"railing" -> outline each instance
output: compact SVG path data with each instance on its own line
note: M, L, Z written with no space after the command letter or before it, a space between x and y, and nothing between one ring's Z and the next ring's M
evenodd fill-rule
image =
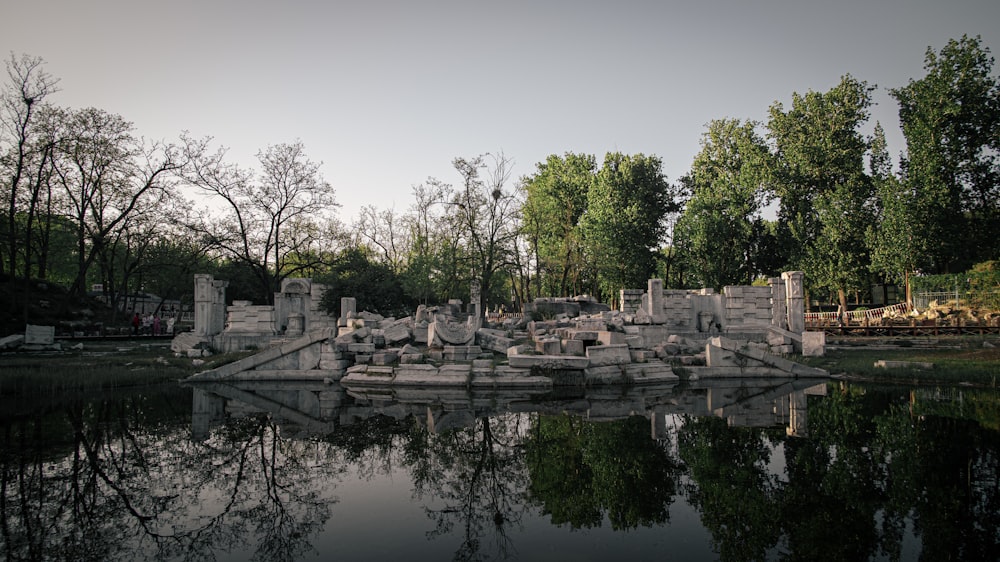
M846 318L849 323L862 323L866 318L869 322L879 319L888 314L905 314L909 312L910 308L907 303L900 303L889 306L862 310L847 311ZM805 314L805 319L806 323L811 324L838 323L838 312L814 312Z

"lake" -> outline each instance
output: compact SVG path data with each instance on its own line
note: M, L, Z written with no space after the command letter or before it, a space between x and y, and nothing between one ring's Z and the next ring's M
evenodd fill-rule
M729 379L653 387L557 388L555 392L345 388L338 384L255 382L172 385L18 403L3 412L0 557L9 560L611 560L787 560L1000 560L1000 395L995 391L966 388L884 387L839 381Z

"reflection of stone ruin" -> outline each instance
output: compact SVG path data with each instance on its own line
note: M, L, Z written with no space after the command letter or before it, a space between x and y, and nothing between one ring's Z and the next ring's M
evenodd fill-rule
M356 310L354 298L341 298L341 316L333 318L318 307L325 288L306 279L286 279L270 307L238 301L224 308L226 283L205 275L196 276L195 331L179 335L173 342L174 351L194 356L213 351L263 350L254 355L193 377L202 380L238 379L339 380L352 385L439 385L493 388L597 384L648 384L678 381L674 368L682 367L689 376L826 376L827 372L795 363L784 357L792 353L823 354L823 332L804 332L803 273L791 271L761 287L731 286L716 294L710 288L697 291L663 290L661 280L650 279L646 290L622 290L620 310L614 310L587 297L537 299L520 315L492 323L481 321L478 301L464 309L460 300L433 307L420 306L413 316L396 319Z
M631 388L597 387L559 397L547 396L544 389L531 388L471 393L463 388L419 387L398 388L390 398L381 387L353 388L316 381L242 381L196 383L191 385L194 389L192 428L194 439L205 439L212 429L231 417L253 416L266 411L282 428L281 435L328 435L343 426L350 426L376 416L386 416L399 420L412 418L432 433L472 425L478 419L510 412L581 416L591 421L605 421L645 415L651 421L651 438L662 439L667 436L669 419L673 416L712 416L724 419L733 427L785 427L788 435L803 436L808 433L807 395L826 395L826 383L807 380L743 378L739 379L706 378L680 387L673 384Z

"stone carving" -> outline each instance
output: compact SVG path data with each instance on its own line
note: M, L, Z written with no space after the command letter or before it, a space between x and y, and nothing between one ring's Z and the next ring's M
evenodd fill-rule
M474 341L476 331L475 326L444 321L437 320L429 324L428 339L428 343L434 347L442 347L446 345L464 346L471 345Z

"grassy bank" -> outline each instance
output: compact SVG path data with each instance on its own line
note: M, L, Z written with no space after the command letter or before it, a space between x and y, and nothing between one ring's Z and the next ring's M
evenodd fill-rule
M906 340L894 341L892 346L876 346L859 341L841 342L829 349L824 357L802 358L801 362L827 370L832 374L879 382L956 385L961 384L996 388L1000 378L1000 344L995 338L963 337L937 339L932 346L914 345ZM889 368L874 367L878 360L923 363L931 363L933 368L927 369L916 366Z
M68 392L113 389L153 385L180 380L192 374L239 358L247 354L226 354L206 358L203 365L196 366L190 358L174 356L167 345L150 345L130 341L126 342L86 344L84 350L38 353L0 353L0 397L27 396L31 397L60 396Z

